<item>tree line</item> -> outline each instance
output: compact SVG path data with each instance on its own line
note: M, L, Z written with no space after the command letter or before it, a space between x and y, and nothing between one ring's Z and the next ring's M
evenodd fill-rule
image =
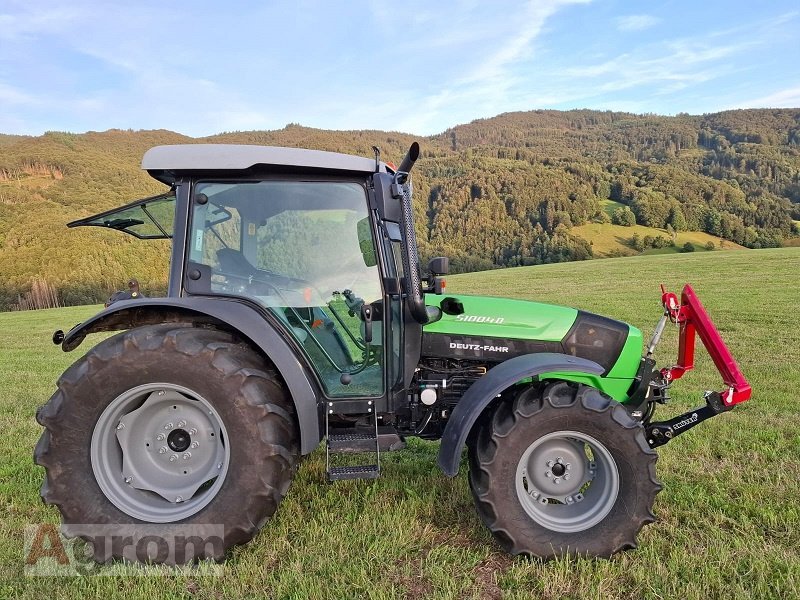
M597 253L575 228L590 223L640 224L667 231L701 231L752 248L775 247L797 236L800 219L800 109L764 109L669 117L588 110L509 113L459 126L421 140L423 152L414 173L415 215L422 257L449 255L454 272L592 258ZM153 145L181 143L245 143L313 148L371 156L373 144L381 147L383 159L398 162L415 137L404 133L372 131L324 131L293 124L276 131L229 132L196 140L170 131L49 132L39 137L0 136L0 309L10 309L40 281L53 289L60 304L98 302L136 276L146 291L162 292L166 285L169 245L165 242L143 242L115 232L87 228L65 229L66 222L165 190L138 167L143 153Z

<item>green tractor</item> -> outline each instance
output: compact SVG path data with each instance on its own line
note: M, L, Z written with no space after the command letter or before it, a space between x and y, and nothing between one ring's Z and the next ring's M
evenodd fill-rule
M145 154L141 167L170 188L166 192L68 225L112 228L142 239L172 239L168 297L129 296L52 340L66 351L75 350L90 333L121 331L97 344L60 376L56 392L36 416L44 431L35 450L35 462L46 469L41 498L61 510L63 534L91 542L95 560L123 559L175 564L223 557L232 546L248 542L275 511L289 488L301 458L326 440L329 480L378 478L382 453L404 448L406 436L441 441L437 462L446 476L455 477L467 448L470 485L480 517L506 552L546 558L567 555L607 556L635 546L638 531L654 519L652 508L659 489L654 448L749 397L751 390L689 285L680 297L663 292L663 315L643 355L643 333L625 323L574 309L537 303L445 293L446 258L434 258L421 273L414 231L409 173L420 153L415 142L398 168L374 158L300 149L234 145L157 146ZM655 406L666 401L671 383L692 367L696 334L710 352L725 381L723 392L705 392L705 406L665 422L653 421ZM667 321L680 325L680 353L676 366L656 370L652 354Z

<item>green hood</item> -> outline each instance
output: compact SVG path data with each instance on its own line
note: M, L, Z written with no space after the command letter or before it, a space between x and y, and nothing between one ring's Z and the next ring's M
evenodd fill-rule
M627 392L640 367L643 338L641 331L628 324L571 308L535 302L498 298L462 295L426 295L426 303L431 306L444 307L441 319L423 327L423 355L436 357L478 359L496 363L520 354L543 352L558 352L590 359L605 367L607 371L600 377L588 374L560 373L542 374L542 379L564 379L593 386L621 402L627 401Z
M441 320L423 326L426 333L436 333L499 338L504 339L529 339L543 341L560 342L572 326L578 314L576 309L535 302L479 296L457 295L436 296L431 294L425 296L426 304L439 307L444 299L454 299L462 304L464 313L456 315L448 314L444 311Z

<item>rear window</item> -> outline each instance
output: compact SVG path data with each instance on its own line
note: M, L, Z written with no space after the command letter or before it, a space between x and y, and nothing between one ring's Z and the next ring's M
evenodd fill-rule
M172 190L168 193L139 200L105 212L69 223L67 227L88 226L96 226L109 228L124 232L140 239L171 239L174 228L175 192Z

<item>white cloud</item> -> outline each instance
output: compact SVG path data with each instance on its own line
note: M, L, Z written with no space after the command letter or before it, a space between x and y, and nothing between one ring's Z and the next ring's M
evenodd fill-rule
M796 108L800 107L800 85L793 87L777 91L764 96L754 98L733 104L728 107L732 109L737 108Z
M616 18L617 29L624 32L633 31L641 31L652 27L661 22L659 18L649 15L628 15Z
M587 79L593 80L602 79L600 83L596 81L586 88L599 92L611 92L626 89L659 85L664 87L654 89L654 94L664 94L684 89L689 85L701 83L729 74L734 68L730 63L722 60L744 51L754 44L748 41L725 45L710 45L703 41L683 39L663 44L655 44L634 53L625 53L602 63L566 69L566 75L587 84Z
M507 110L508 100L514 89L524 81L518 70L519 65L532 60L535 53L534 44L544 30L547 20L566 6L576 4L586 4L592 0L529 0L524 9L518 12L513 19L504 19L505 28L496 39L495 47L490 52L478 55L474 61L461 65L460 74L441 82L435 92L423 98L414 114L401 121L402 130L424 133L440 132L443 121L453 124L496 115ZM492 47L492 40L485 40L481 48ZM461 114L457 113L455 107L459 107Z
M41 104L41 100L22 90L10 85L4 83L0 80L0 104L17 105L22 105Z

